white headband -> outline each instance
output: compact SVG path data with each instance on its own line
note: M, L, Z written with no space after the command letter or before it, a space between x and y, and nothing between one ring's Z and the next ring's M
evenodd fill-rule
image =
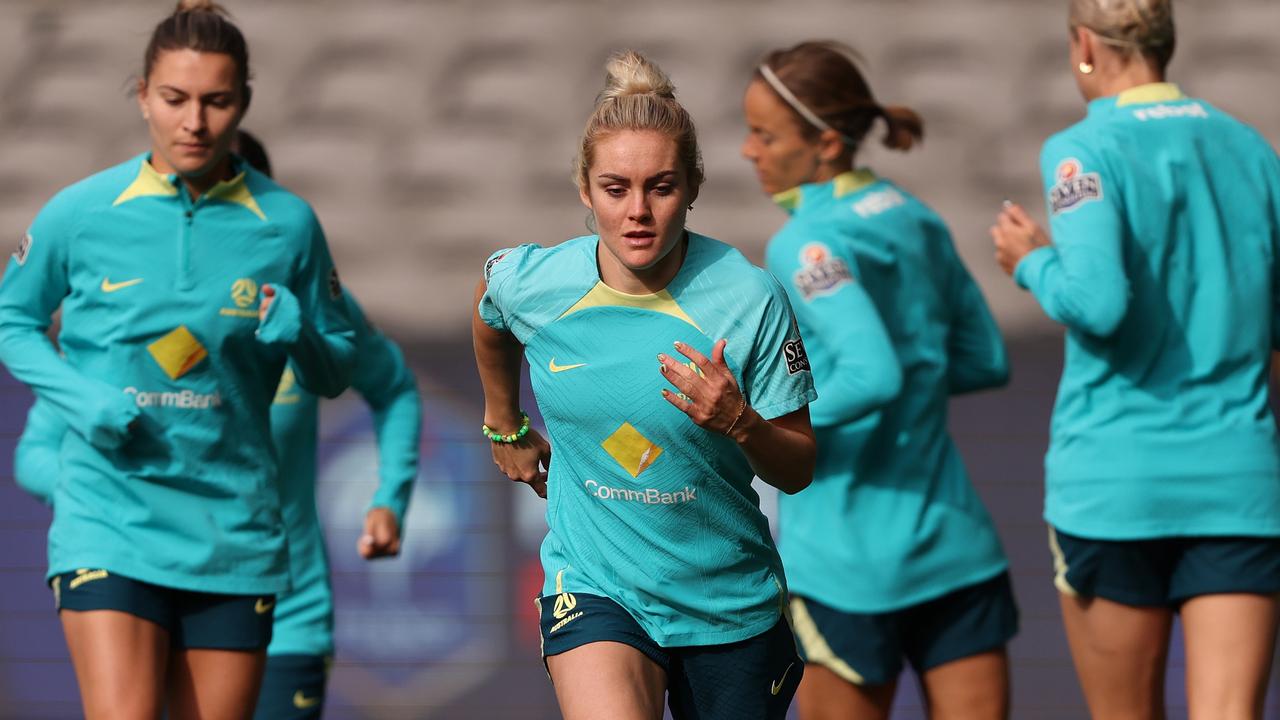
M760 73L778 95L790 106L812 125L821 130L830 130L837 133L847 145L856 146L857 142L848 136L834 129L806 106L787 88L767 64L760 64L759 69Z

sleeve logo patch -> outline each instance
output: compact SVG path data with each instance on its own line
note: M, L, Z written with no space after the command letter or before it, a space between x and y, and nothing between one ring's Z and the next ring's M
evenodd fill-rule
M852 274L847 264L842 260L833 256L829 248L821 243L811 243L804 246L800 253L801 266L793 276L794 285L806 301L836 292L842 286L853 282Z
M1074 158L1068 158L1060 163L1056 171L1057 182L1051 187L1049 196L1051 212L1055 215L1073 210L1085 203L1101 199L1103 195L1102 182L1098 173L1085 173L1080 162Z
M493 267L504 258L507 253L502 251L501 253L497 254L492 257L485 263L483 272L486 282L490 279Z
M334 266L330 271L328 279L328 287L331 300L337 301L342 293L342 288L337 269Z
M33 240L31 234L27 233L19 243L13 255L19 265L24 265L28 257Z
M896 190L891 188L886 190L868 193L865 197L851 205L854 212L863 218L869 218L889 210L906 204L906 198Z
M802 339L798 338L784 343L782 347L782 355L787 365L788 373L792 375L802 372L809 372L811 368Z

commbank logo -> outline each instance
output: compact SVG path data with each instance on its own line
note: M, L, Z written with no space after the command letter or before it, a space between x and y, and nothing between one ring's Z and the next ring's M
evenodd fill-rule
M177 328L147 346L149 353L170 378L175 380L183 376L208 356L207 351L184 324Z
M654 463L663 452L662 448L648 439L629 423L624 422L618 429L602 442L601 447L632 476L636 477Z
M196 393L192 390L170 391L143 391L131 386L124 389L124 393L133 395L135 403L139 408L158 407L205 410L220 407L222 403L221 395L217 392L206 394Z

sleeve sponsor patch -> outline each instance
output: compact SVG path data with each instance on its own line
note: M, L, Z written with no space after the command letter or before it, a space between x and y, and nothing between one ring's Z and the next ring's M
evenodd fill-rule
M27 233L19 243L13 254L13 256L19 265L24 265L30 251L33 240L31 234Z
M825 244L815 242L805 245L800 252L800 267L793 276L794 285L806 301L817 297L834 293L842 286L853 282L853 276L847 264L841 259L834 256Z
M785 341L782 347L782 354L787 366L788 373L792 375L802 372L808 372L811 370L809 360L801 338Z
M496 264L504 258L507 253L502 251L501 253L497 254L492 257L485 263L483 272L485 281L488 282L491 276L493 268Z
M334 266L329 273L328 282L328 287L331 300L337 301L342 296L342 288L337 269Z
M864 197L852 205L854 212L863 218L869 218L896 207L905 205L907 199L896 190L891 188L886 190L867 193Z
M1049 190L1049 202L1052 214L1056 215L1073 210L1088 202L1102 199L1103 193L1102 182L1099 173L1084 173L1082 165L1076 158L1067 158L1060 163L1055 173L1057 181Z

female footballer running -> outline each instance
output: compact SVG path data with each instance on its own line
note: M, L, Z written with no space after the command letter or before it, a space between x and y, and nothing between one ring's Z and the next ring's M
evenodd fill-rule
M1164 80L1175 37L1170 0L1071 0L1069 62L1088 109L1085 119L1046 141L1040 158L1052 239L1016 204L1005 207L992 230L998 263L1037 299L1047 315L1066 326L1066 361L1055 407L1046 466L1046 508L1064 623L1080 681L1094 718L1163 718L1165 669L1174 614L1180 614L1184 631L1188 704L1191 718L1261 718L1275 639L1280 572L1280 454L1267 396L1268 356L1280 339L1276 256L1280 243L1280 161L1267 141L1251 128Z
M56 195L39 213L0 282L0 361L72 430L61 444L49 540L49 575L88 717L158 717L167 705L169 718L244 718L252 714L271 630L274 595L289 587L288 561L268 420L273 393L287 361L294 363L300 384L326 395L338 394L350 380L354 343L337 279L321 229L307 204L228 153L250 99L247 46L240 31L209 2L187 2L154 28L136 94L152 140L151 151L75 184ZM62 309L61 356L43 335L59 305Z
M1009 375L1003 341L980 292L959 259L944 221L907 191L854 162L875 122L886 124L885 146L905 151L922 137L922 123L914 111L878 104L847 46L828 42L807 42L765 55L745 93L744 106L749 132L741 152L755 167L761 185L791 216L767 248L767 264L789 293L812 359L819 398L810 408L819 448L814 486L803 494L780 499L782 557L791 583L793 620L808 667L797 698L802 720L888 718L904 657L920 676L931 718L1001 718L1007 715L1008 675L1005 645L1017 630L1017 612L999 539L946 429L950 395L1004 385Z
M685 220L703 179L695 129L666 75L639 54L627 52L609 60L607 82L582 138L574 180L599 232L550 247L525 245L493 254L478 289L473 341L485 393L485 433L492 439L494 460L510 478L546 487L549 531L541 550L546 579L540 603L545 661L563 714L568 719L661 719L664 692L676 719L783 719L802 670L783 611L787 596L782 567L751 484L753 473L787 493L798 492L812 480L814 444L806 406L814 397L808 364L785 293L770 276L727 245L687 229ZM521 354L530 362L533 388L548 429L550 444L531 429L517 402Z

